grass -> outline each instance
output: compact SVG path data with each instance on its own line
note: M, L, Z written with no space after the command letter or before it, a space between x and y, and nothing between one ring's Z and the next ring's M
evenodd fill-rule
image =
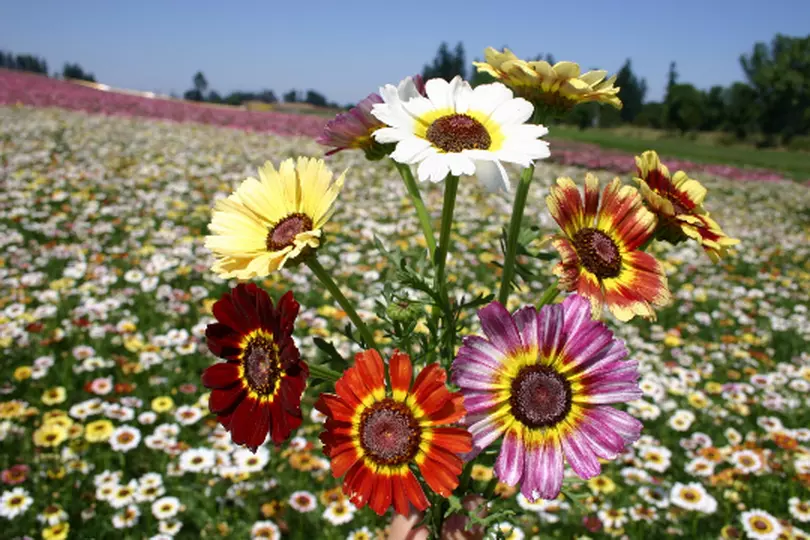
M784 150L759 149L751 146L723 146L706 139L694 140L656 132L616 129L594 129L582 130L565 126L559 126L554 128L552 138L595 144L601 147L625 151L638 154L653 147L663 156L675 157L702 163L725 164L736 166L774 170L796 180L810 180L810 153Z

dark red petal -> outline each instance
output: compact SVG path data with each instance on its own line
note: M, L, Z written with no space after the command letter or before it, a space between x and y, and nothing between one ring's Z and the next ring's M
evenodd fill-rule
M241 353L241 341L243 336L224 323L212 323L207 326L206 331L207 344L212 353L223 358L234 359Z
M231 412L241 402L243 397L246 393L246 389L241 384L227 389L221 389L213 390L209 399L209 408L213 414L223 414Z
M239 368L237 363L222 362L209 366L203 373L201 379L204 386L210 389L224 389L233 385L239 382Z
M256 449L264 442L267 436L270 426L272 407L270 403L260 401L255 411L252 425L248 431L247 438L244 444L255 453Z
M278 300L277 308L279 323L279 330L281 335L288 335L292 334L294 328L295 320L299 312L300 306L294 297L292 291L288 291Z
M260 322L257 305L257 296L267 296L266 292L251 283L249 284L240 284L232 290L233 303L237 311L246 322L246 326L252 330L260 327Z
M220 300L215 303L212 309L214 317L221 323L231 328L235 331L241 334L245 334L254 329L247 326L247 322L241 314L237 311L230 293L225 293Z
M235 410L231 428L232 438L233 442L237 444L245 444L250 434L254 424L259 403L254 395L247 394L240 404Z

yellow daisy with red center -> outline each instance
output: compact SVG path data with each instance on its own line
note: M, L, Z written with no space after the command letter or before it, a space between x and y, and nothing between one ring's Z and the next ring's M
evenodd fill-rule
M437 364L431 364L421 370L413 382L413 366L408 355L395 351L389 362L390 393L386 388L385 365L377 351L364 351L356 356L355 363L335 384L335 394L323 393L314 407L328 417L321 435L325 454L331 459L333 477L345 476L342 490L358 508L367 505L380 516L392 505L398 514L408 515L410 505L420 511L430 506L421 485L410 466L415 464L426 484L437 493L447 498L458 485L463 463L460 456L472 450L472 437L466 429L447 426L460 420L465 414L462 394L447 390L447 373Z
M636 157L637 173L636 179L645 202L649 208L658 218L657 238L668 241L674 244L691 238L699 242L709 257L716 263L724 255L729 247L739 243L738 239L728 237L702 205L707 193L706 188L696 180L689 178L685 172L677 171L672 177L667 167L661 163L656 151L647 151Z
M663 266L654 258L641 250L653 237L656 227L656 216L645 208L639 191L630 186L623 186L617 177L606 186L600 197L599 181L595 175L587 174L583 198L575 182L569 177L559 178L547 198L547 205L551 214L564 233L555 237L553 244L563 258L552 271L559 277L559 286L563 290L577 293L589 299L595 319L600 316L604 304L618 320L627 321L637 315L652 319L656 318L653 306L665 306L671 299Z

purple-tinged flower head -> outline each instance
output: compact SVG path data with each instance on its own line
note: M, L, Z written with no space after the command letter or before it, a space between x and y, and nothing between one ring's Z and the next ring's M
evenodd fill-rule
M503 441L495 466L495 473L502 482L512 486L520 484L522 494L529 500L556 498L561 489L565 459L580 477L589 478L600 474L600 459L614 459L639 437L642 425L637 419L609 405L640 399L637 362L625 360L627 349L603 323L592 320L590 301L574 293L561 304L544 306L539 313L533 306L524 307L512 315L497 301L478 311L484 335L466 336L452 367L452 381L461 388L467 413L465 422L473 436L473 456L499 439Z
M321 145L334 147L324 155L329 156L345 149L359 149L364 151L369 160L378 160L393 152L394 145L377 143L371 136L373 132L385 125L370 113L375 104L384 102L378 93L372 93L347 112L339 114L333 119L327 123L322 133L316 140ZM403 101L420 95L425 96L425 85L421 75L415 75L402 80L396 90Z

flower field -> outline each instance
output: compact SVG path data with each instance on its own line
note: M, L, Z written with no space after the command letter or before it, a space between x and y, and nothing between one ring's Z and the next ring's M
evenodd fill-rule
M356 509L343 495L317 440L323 419L308 395L303 402L304 422L290 443L278 448L266 443L255 453L236 445L208 409L208 394L199 377L214 360L204 339L213 303L235 284L212 274L213 257L204 244L212 206L264 163L301 155L322 156L325 149L311 139L125 116L96 116L60 110L5 107L0 108L0 283L0 367L0 529L4 538L279 538L385 538L390 516L381 518L368 508ZM569 484L577 499L529 502L515 488L499 484L495 491L512 511L499 518L508 538L664 538L809 538L810 531L810 188L768 176L768 183L710 176L708 170L690 170L709 189L711 213L740 244L717 265L696 244L653 245L654 255L664 263L674 302L657 312L657 321L611 325L640 366L642 397L625 408L645 425L640 440L594 478ZM388 339L375 317L375 302L393 269L374 247L375 238L419 257L426 249L405 188L389 162L367 162L361 153L341 152L327 159L332 170L348 172L318 260L346 290L384 349ZM498 241L511 213L511 194L486 194L475 181L461 180L456 208L455 243L446 270L452 293L498 291ZM340 332L350 322L305 266L296 266L258 282L276 300L291 287L302 307L293 336L303 359L314 364L326 358L312 339L323 338L345 357L359 351ZM539 162L524 215L545 234L557 231L544 201L557 176L569 176L581 183L583 159L574 147L565 151L565 163ZM538 292L552 284L551 264L532 260L537 273L507 305L509 310L537 301ZM441 213L442 185L419 184L435 222ZM612 155L607 166L626 181L634 160ZM493 469L477 465L470 474L482 488L492 479ZM481 332L477 317L465 319L462 335Z

